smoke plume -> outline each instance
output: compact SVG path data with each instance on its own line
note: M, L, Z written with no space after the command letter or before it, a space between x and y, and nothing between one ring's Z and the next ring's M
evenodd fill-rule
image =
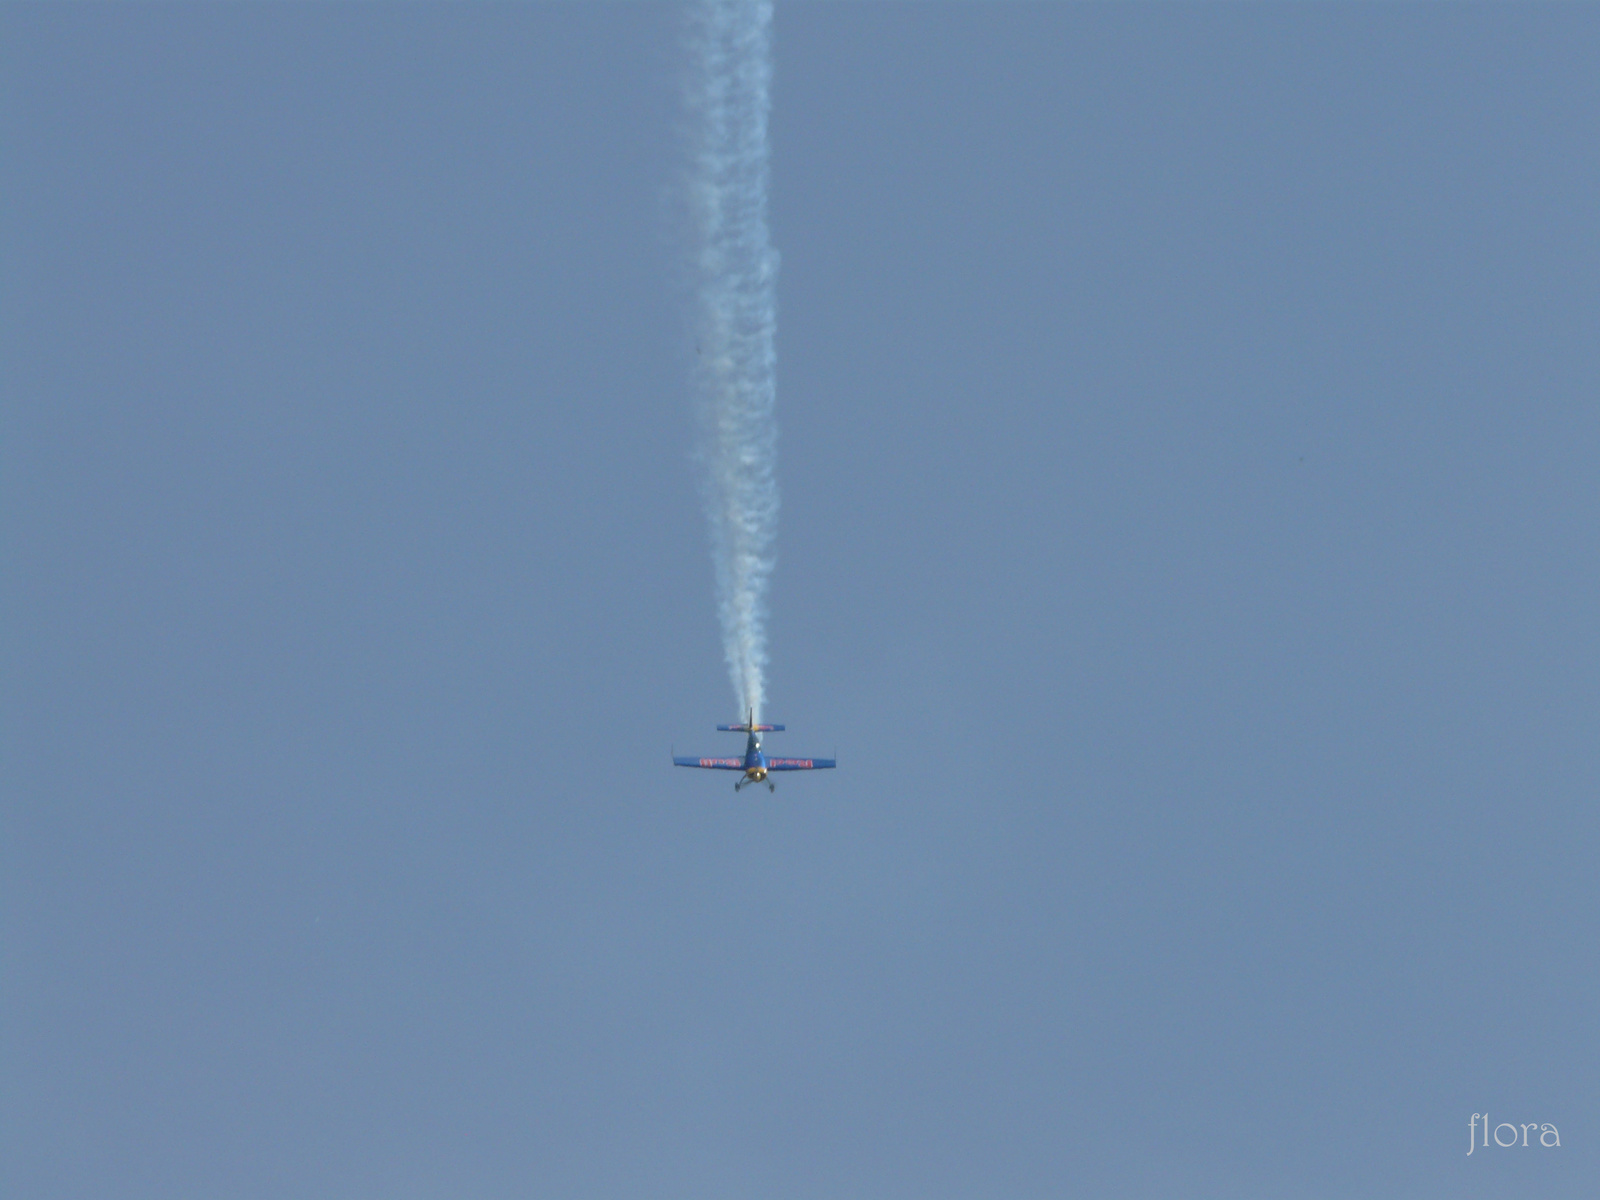
M692 11L690 33L693 67L688 93L692 154L689 196L694 223L697 348L695 388L700 421L704 495L709 519L724 650L741 713L753 709L759 721L764 698L766 655L766 601L778 507L775 471L775 286L778 257L770 243L767 221L769 84L772 5L766 0L704 0Z

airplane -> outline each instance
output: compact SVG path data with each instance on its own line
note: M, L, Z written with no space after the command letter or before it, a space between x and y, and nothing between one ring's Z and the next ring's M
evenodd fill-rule
M785 725L755 724L752 710L744 724L725 724L716 726L718 731L748 733L748 738L744 757L701 757L673 756L674 766L741 771L743 776L733 785L736 793L746 784L766 783L770 791L775 791L775 785L768 777L769 772L778 771L829 769L836 767L836 759L785 757L769 757L762 752L760 734L766 732L784 731Z

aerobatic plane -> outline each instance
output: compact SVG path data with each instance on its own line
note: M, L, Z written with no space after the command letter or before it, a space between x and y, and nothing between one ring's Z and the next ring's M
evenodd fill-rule
M762 751L760 734L768 732L784 731L784 725L755 724L752 711L744 724L717 725L719 731L748 733L744 757L701 757L673 756L674 765L709 769L739 771L743 775L735 784L736 793L746 784L766 783L770 791L775 791L775 784L768 778L769 772L836 768L836 759L788 757L769 757Z

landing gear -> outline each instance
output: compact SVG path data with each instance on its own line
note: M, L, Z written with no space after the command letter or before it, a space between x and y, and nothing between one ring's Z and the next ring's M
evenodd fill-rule
M775 784L768 782L769 792L775 792Z

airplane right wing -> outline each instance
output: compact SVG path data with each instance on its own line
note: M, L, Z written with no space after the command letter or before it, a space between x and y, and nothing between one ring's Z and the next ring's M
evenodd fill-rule
M723 757L700 757L674 756L673 761L675 766L730 770L745 770L745 762L743 758Z
M797 770L828 769L836 767L836 759L781 757L770 757L766 760L769 770Z

